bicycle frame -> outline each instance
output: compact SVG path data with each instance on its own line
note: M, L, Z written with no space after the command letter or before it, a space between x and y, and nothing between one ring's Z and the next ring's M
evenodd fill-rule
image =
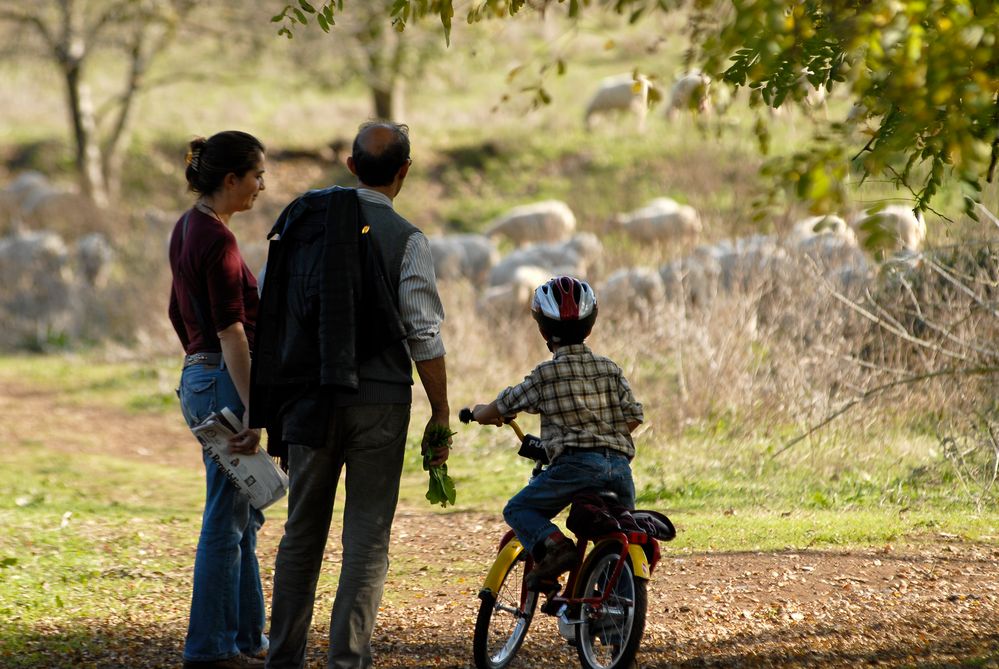
M535 592L527 589L528 578L535 566L533 557L518 540L512 530L507 530L498 544L495 557L479 592L480 604L473 641L474 664L481 669L507 669L519 650L536 611L557 618L559 634L575 646L583 667L631 666L641 641L647 608L647 585L660 558L659 541L644 532L620 530L598 535L576 535L577 564L567 573L564 589L553 585L553 592ZM513 420L506 420L521 441L519 455L535 461L535 477L548 461L536 438L525 434ZM467 408L458 413L463 423L471 420L471 411ZM538 607L541 595L547 596L544 604Z
M650 580L653 568L640 544L630 542L628 534L617 532L593 537L577 537L579 557L576 567L569 572L567 583L562 591L564 594L553 597L552 601L555 605L564 604L574 609L578 606L589 605L597 612L616 586L626 559L630 561L634 575L645 580ZM579 575L584 574L595 556L602 554L602 547L608 545L620 547L620 556L609 579L599 597L577 597L572 594L576 591ZM589 543L593 543L593 548L588 550Z

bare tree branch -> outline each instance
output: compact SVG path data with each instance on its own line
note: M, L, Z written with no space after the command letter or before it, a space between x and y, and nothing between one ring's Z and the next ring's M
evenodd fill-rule
M34 14L26 14L9 10L0 9L0 21L6 21L33 26L38 32L48 47L54 51L56 48L56 42L50 30L40 17Z
M838 409L825 417L822 421L814 425L805 432L791 440L770 456L771 461L801 441L807 438L846 412L854 406L884 392L900 386L909 385L936 378L959 376L978 376L999 373L999 366L976 367L938 370L910 376L877 386L866 391L848 401Z

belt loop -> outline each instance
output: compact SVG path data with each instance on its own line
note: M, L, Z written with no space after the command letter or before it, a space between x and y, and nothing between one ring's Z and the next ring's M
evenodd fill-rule
M225 371L226 367L226 363L225 360L224 355L220 354L220 359L218 369L220 371Z

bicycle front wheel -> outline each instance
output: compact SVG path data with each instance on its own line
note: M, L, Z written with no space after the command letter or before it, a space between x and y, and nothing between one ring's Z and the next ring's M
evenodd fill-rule
M617 582L599 607L583 605L576 635L577 652L582 666L587 669L629 669L635 659L644 630L647 605L647 581L635 577L630 561L626 557ZM578 597L593 598L601 596L612 576L620 555L620 546L609 546L601 553L590 560L585 572L579 576L581 587L577 592Z
M537 592L527 591L523 584L526 554L522 554L512 564L503 578L502 584L496 594L483 593L473 638L473 655L477 669L502 669L510 665L523 642L535 612L538 596Z

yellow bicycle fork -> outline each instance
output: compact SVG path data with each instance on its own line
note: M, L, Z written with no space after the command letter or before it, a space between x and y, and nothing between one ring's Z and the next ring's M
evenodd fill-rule
M486 577L479 595L487 593L494 597L498 594L504 578L520 555L525 549L515 537L505 543L500 549ZM630 544L628 554L634 575L644 580L651 580L651 568L645 552L640 545ZM589 556L598 554L598 549L609 543L618 543L612 539L602 540L588 552L587 563L589 560ZM581 574L588 565L584 564L580 569Z

